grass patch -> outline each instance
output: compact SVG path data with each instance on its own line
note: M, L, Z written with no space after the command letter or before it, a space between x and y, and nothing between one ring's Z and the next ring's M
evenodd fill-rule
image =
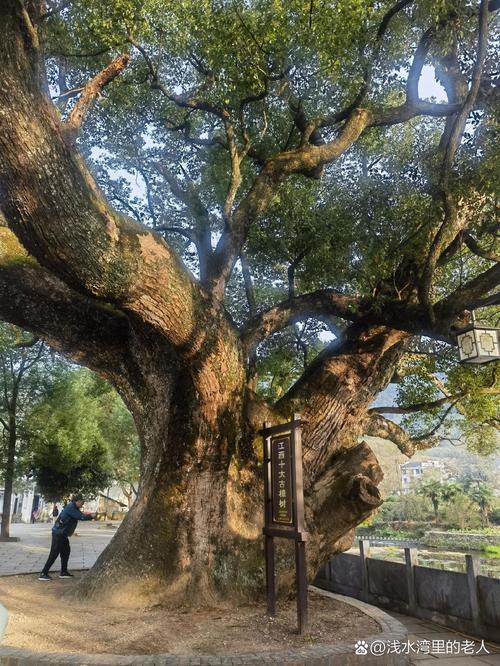
M487 544L483 544L481 548L481 549L486 555L500 558L500 546L493 545Z

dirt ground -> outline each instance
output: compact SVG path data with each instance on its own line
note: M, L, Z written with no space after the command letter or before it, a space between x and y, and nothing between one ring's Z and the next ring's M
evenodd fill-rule
M296 606L294 601L279 603L276 618L266 617L264 604L256 604L238 607L220 606L208 609L148 607L141 610L119 609L66 601L62 596L75 581L55 578L50 582L41 582L31 575L0 578L0 602L9 610L9 620L2 645L51 652L111 653L124 655L164 653L179 655L214 655L259 652L303 647L307 645L330 645L338 642L365 638L381 631L376 622L353 607L313 593L309 593L309 633L301 638L296 632Z

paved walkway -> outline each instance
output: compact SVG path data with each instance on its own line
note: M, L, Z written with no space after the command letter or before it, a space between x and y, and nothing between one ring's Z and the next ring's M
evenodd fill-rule
M485 642L480 654L475 654L481 646L481 640L442 627L431 622L396 613L389 613L407 627L409 634L409 642L414 645L410 663L416 666L434 666L437 659L442 659L443 666L486 666L500 666L500 645ZM11 536L20 536L21 542L0 542L0 576L40 572L48 555L51 538L51 524L43 523L33 525L17 524L11 525ZM116 523L112 527L104 523L87 522L80 523L76 532L71 539L70 570L89 569L116 532ZM436 648L432 655L425 652L432 648ZM447 648L449 654L443 653Z
M410 663L416 666L436 666L436 660L442 660L442 666L483 666L487 664L500 666L500 645L485 641L483 645L481 640L455 631L434 623L394 612L389 612L390 615L400 621L408 630L408 641L419 651L410 656ZM427 655L422 648L426 651L433 648L437 651ZM448 649L448 654L444 653Z
M0 576L27 573L36 573L41 571L46 560L50 549L52 524L46 523L37 523L28 525L19 523L11 525L10 535L14 537L20 537L20 542L0 542ZM93 566L98 556L109 542L116 531L116 527L108 527L106 523L92 522L80 522L75 533L71 538L71 554L69 564L69 568L74 570L87 569ZM55 567L59 563L57 559Z

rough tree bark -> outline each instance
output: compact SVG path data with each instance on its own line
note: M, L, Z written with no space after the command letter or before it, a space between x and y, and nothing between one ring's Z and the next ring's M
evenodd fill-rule
M17 441L16 422L15 417L9 414L9 425L5 468L4 475L5 480L4 485L3 504L0 536L6 538L10 538L10 517L12 509L12 501L15 461L16 445Z
M308 143L268 161L229 222L218 247L208 260L202 285L192 280L164 239L111 209L75 150L74 135L98 88L127 65L128 55L118 57L95 84L87 86L77 113L65 127L43 92L41 56L36 30L22 2L6 0L0 4L0 204L7 223L0 227L0 316L41 335L55 348L100 373L117 388L134 417L142 446L141 477L137 498L114 539L76 589L79 596L100 597L119 603L139 602L156 597L209 603L218 593L247 597L262 590L260 444L258 431L264 420L284 421L295 411L300 411L305 421L303 436L308 530L311 534L308 553L311 570L324 558L349 546L354 527L382 503L377 487L383 474L367 443L359 440L370 418L369 408L375 396L386 386L411 334L431 329L427 313L414 299L394 300L383 310L329 290L295 298L255 317L244 330L237 330L222 305L223 292L252 221L266 209L279 184L288 174L315 171L350 147L369 125L394 124L423 113L442 116L456 111L456 105L432 105L412 99L402 106L375 114L363 108L353 109L336 141L319 146ZM276 405L265 405L251 392L247 380L248 360L260 339L286 325L297 313L308 312L341 316L352 323L342 336L315 359L301 378ZM435 334L448 340L450 325L463 308L445 300L439 305L445 314L433 324ZM463 288L469 299L491 285L490 276Z

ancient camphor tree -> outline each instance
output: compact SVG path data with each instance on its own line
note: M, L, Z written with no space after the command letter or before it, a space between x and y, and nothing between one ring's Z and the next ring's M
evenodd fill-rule
M264 420L285 421L295 410L302 413L310 567L348 546L355 526L379 505L380 468L362 434L391 438L407 454L432 443L440 421L473 405L486 430L496 427L494 370L460 372L452 359L445 376L428 362L418 373L429 380L409 409L428 410L439 422L417 440L370 405L408 360L433 359L430 339L453 346L453 333L474 306L491 313L500 274L494 245L499 226L495 219L495 34L492 27L498 2L400 1L395 3L207 0L134 0L57 2L2 0L0 7L0 203L5 220L0 230L0 316L33 332L72 359L97 371L117 388L134 417L142 447L140 495L114 539L79 587L81 595L160 592L168 597L210 599L214 593L249 595L262 586L260 455L258 430ZM283 367L291 336L305 363L290 365L289 386L269 380L273 367ZM445 101L429 100L418 84L431 64L445 91ZM310 361L307 353L322 325L337 336Z

